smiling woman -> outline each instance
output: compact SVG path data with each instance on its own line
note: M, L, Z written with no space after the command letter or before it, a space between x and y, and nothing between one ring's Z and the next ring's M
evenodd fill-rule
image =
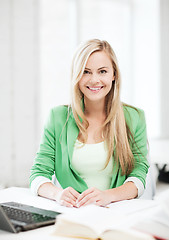
M140 197L144 191L146 175L149 167L147 160L147 146L146 125L143 111L134 107L123 104L120 99L120 86L121 80L120 73L115 53L108 42L97 39L92 39L79 46L74 56L72 66L72 102L70 106L60 106L52 109L48 120L45 126L43 138L33 166L32 165L30 180L31 189L35 194L55 200L61 204L70 207L78 207L88 204L93 203L100 206L104 206L112 202ZM51 181L54 173L61 186L61 188L55 186Z
M112 84L114 80L114 72L111 60L105 51L97 51L93 53L92 53L87 62L86 65L83 76L79 82L79 87L80 91L84 94L85 98L85 101L89 100L90 102L90 98L92 98L91 100L97 101L101 104L102 101L104 105L106 95L108 94L112 87Z
M114 71L111 59L105 51L96 51L91 54L87 61L83 75L78 84L79 88L84 99L85 109L85 116L89 125L87 132L88 137L86 143L95 143L103 141L102 126L106 118L105 107L106 101L106 97L111 90L115 80ZM94 113L94 116L91 117L91 113ZM81 134L79 134L80 139ZM80 140L83 141L83 139Z

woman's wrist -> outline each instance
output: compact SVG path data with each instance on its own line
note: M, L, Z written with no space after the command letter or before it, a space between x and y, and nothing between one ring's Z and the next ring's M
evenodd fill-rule
M109 202L110 203L123 200L133 199L137 197L138 191L134 183L132 182L126 182L126 183L116 188L105 190L106 196L107 194L107 199Z
M53 200L54 200L59 203L60 201L61 195L63 191L63 189L56 187L55 188L53 192Z
M59 197L59 195L62 191L62 189L57 187L52 183L45 183L41 185L38 190L38 195L40 195L40 196L48 198L52 200L58 201Z
M116 202L117 201L117 197L116 194L117 196L115 189L117 188L112 188L114 189L109 189L104 191L107 197L106 196L108 204L113 203L111 202Z

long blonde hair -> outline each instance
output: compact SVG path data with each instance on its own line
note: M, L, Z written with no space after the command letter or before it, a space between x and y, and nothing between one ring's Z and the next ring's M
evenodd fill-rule
M103 125L103 136L106 141L108 149L108 155L106 164L105 168L112 157L114 156L116 163L120 165L122 175L127 175L131 172L134 167L134 161L132 152L130 146L129 141L131 132L129 130L126 124L123 109L123 105L120 100L120 92L121 78L116 56L113 50L110 45L107 41L102 41L98 39L92 39L80 45L75 54L73 59L72 66L72 76L71 74L72 82L72 110L76 123L83 138L85 143L87 140L87 129L89 125L84 113L82 105L83 94L81 92L78 85L79 80L81 79L88 59L90 55L94 52L99 51L105 51L111 59L114 72L115 81L113 81L112 87L110 91L106 97L106 104L105 109L106 113L106 117L105 121Z

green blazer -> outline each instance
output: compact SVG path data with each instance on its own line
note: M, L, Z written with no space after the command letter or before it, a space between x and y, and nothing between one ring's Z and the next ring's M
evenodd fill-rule
M79 134L79 130L77 126L71 110L70 111L69 117L67 120L68 114L68 106L59 106L51 109L49 117L45 125L42 140L33 165L31 169L30 180L30 184L38 176L43 176L51 180L52 180L52 175L55 174L57 179L62 187L65 188L69 186L73 187L77 191L81 193L88 188L86 183L71 165L71 161L75 142ZM146 126L144 114L143 110L133 108L128 106L123 106L126 121L134 137L134 139L138 147L139 151L134 148L132 150L135 160L135 167L129 176L121 175L121 170L114 161L113 169L112 180L110 188L114 188L119 186L123 184L127 177L131 176L139 178L145 187L145 180L149 165L147 161L147 143Z

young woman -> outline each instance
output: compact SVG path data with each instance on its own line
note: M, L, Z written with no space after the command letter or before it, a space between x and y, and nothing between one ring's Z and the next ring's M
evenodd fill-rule
M139 109L123 104L120 100L120 89L121 79L116 57L110 45L107 41L101 41L97 39L93 39L86 42L78 48L73 60L72 69L72 102L70 106L58 106L51 110L49 118L45 126L42 141L33 166L31 170L30 183L32 191L40 196L55 200L62 205L69 207L78 207L88 204L93 203L100 206L104 206L113 202L128 199L132 199L141 196L144 190L147 171L149 166L147 160L147 148L146 125L143 111ZM52 182L52 175L54 174L62 187L57 187Z

